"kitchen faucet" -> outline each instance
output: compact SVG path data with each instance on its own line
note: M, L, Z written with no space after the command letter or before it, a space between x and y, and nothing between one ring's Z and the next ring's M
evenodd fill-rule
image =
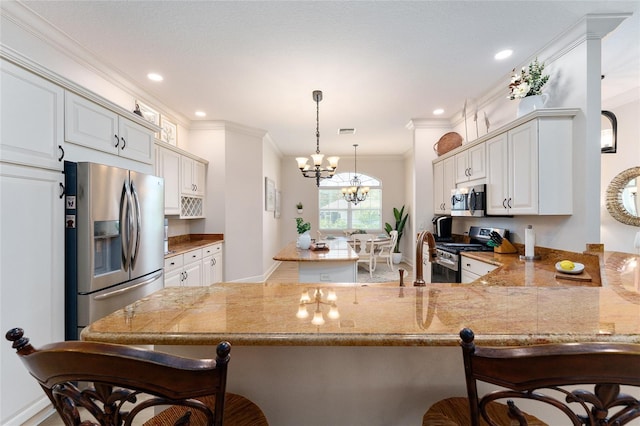
M417 241L416 252L416 269L415 280L413 284L415 286L425 286L423 271L423 245L426 239L428 244L429 258L429 263L435 258L436 254L435 238L431 232L425 230L421 232L419 236Z

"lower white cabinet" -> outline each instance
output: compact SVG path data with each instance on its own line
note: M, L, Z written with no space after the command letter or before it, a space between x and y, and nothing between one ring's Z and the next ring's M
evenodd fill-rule
M203 275L204 279L203 285L208 285L221 282L223 281L223 267L222 244L220 243L203 248L203 267L204 271Z
M497 268L497 266L461 255L460 259L461 265L461 283L469 283L489 273Z
M223 278L223 262L222 243L216 243L165 259L164 269L165 279L165 287L180 286L207 286L214 283L222 282Z

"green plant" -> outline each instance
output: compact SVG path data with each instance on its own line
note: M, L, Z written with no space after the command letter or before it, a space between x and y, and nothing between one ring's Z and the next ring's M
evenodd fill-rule
M303 209L303 204L302 202L298 202L296 205L296 208L300 210L301 209Z
M311 226L309 222L304 222L304 219L303 219L299 217L296 220L297 230L298 234L302 234L305 232L309 231L311 228Z
M394 253L400 253L400 243L404 228L406 224L408 217L408 213L404 213L405 206L401 206L403 207L399 210L395 207L393 210L395 221L395 227L392 227L389 223L385 223L385 230L388 235L390 235L391 231L395 229L398 233L398 236L396 244L394 248Z
M512 100L517 99L521 99L528 96L540 95L542 88L549 80L549 75L543 75L543 72L545 65L544 63L539 63L537 58L527 67L523 67L519 73L517 73L514 67L510 83L508 87L510 92L508 98Z

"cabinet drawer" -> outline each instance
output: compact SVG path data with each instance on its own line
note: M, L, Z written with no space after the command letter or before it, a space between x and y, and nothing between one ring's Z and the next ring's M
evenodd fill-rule
M482 276L496 269L497 266L484 262L469 258L465 256L461 256L461 267L462 271L467 271L477 275Z
M184 258L184 265L187 265L194 262L199 261L202 259L203 255L203 250L201 249L196 249L183 254Z
M217 243L203 248L203 256L208 256L223 252L222 251L222 245L221 243Z
M184 264L183 259L183 255L178 255L164 259L164 267L165 273L166 273L179 268L182 268L183 264Z

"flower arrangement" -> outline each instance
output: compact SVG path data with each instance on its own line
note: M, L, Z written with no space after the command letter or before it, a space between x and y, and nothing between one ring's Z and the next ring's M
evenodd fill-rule
M515 67L513 70L513 74L509 86L510 94L507 98L511 100L519 99L535 95L540 95L543 86L547 83L549 76L543 74L545 63L539 63L537 58L527 67L523 67L520 73L516 73Z
M309 222L304 222L304 219L297 217L296 220L297 230L298 234L302 234L310 230L311 226Z

